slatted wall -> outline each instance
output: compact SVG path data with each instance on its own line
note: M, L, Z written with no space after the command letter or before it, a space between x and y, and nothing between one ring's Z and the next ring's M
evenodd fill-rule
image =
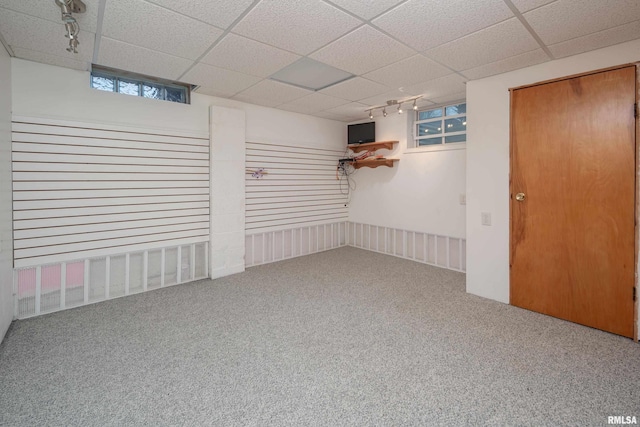
M466 239L378 226L368 224L348 222L347 243L348 245L391 255L457 271L466 271Z
M332 249L346 244L346 223L348 215L346 181L337 179L336 170L338 159L344 157L344 150L337 150L266 143L246 142L246 247L245 263L247 267ZM267 173L258 178L251 174L261 168Z
M187 135L180 133L102 125L94 125L46 119L14 117L12 128L14 263L16 269L27 269L81 262L95 265L94 259L134 258L135 265L143 266L142 258L154 257L172 248L183 248L195 259L196 246L199 254L207 247L201 243L209 241L209 135ZM172 260L173 252L166 259Z

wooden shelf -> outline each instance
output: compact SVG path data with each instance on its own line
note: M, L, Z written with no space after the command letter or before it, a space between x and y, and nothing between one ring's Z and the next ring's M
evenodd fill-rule
M348 145L348 147L355 153L366 151L372 151L374 152L379 149L384 148L389 149L389 150L393 149L393 145L400 141L382 141L378 142Z
M390 158L375 158L373 159L366 159L358 161L351 162L352 166L356 169L363 167L367 167L374 168L381 166L393 167L394 162L396 162L400 159Z

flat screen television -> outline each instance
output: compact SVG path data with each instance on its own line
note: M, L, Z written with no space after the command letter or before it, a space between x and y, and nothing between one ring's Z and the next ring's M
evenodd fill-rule
M358 144L371 142L375 142L375 122L368 122L364 123L348 125L348 144Z

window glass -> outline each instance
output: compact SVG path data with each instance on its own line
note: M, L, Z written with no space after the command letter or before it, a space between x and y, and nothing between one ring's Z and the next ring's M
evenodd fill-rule
M446 115L447 116L449 116L461 114L466 114L466 104L464 103L462 104L453 105L445 107Z
M145 83L142 86L143 93L142 96L148 98L159 99L163 99L162 87Z
M458 135L445 136L445 143L449 143L466 142L466 134L460 134Z
M189 103L190 95L190 86L175 82L165 81L151 77L139 76L132 73L103 68L95 65L91 75L91 87L100 90L120 93L154 99L171 101L181 103Z
M442 133L442 125L441 121L437 121L433 122L429 122L423 123L418 124L418 136L423 136L436 135Z
M458 118L448 119L445 120L445 132L448 133L466 131L466 117L463 116Z
M93 75L91 81L92 87L96 89L101 90L113 92L115 88L115 83L114 78L96 75Z
M119 80L118 85L118 92L125 94L132 95L136 95L136 96L140 95L140 85L136 82L132 82L124 80Z
M436 138L428 138L420 139L419 142L419 146L436 145L441 145L442 143L442 137L438 137Z
M442 117L442 109L440 108L438 109L429 110L423 111L419 111L418 114L418 120L426 120L431 118L435 118Z

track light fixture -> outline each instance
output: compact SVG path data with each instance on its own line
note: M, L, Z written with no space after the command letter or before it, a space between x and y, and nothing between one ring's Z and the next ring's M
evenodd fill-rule
M78 37L80 30L80 26L72 14L75 13L83 13L87 10L85 4L80 0L54 0L56 4L61 10L61 18L64 23L66 32L65 37L69 38L69 45L66 50L69 52L78 54L77 49L79 43Z
M418 99L422 98L422 94L418 96L415 96L399 100L388 100L385 105L382 105L371 107L365 111L369 113L369 118L373 120L373 111L377 109L382 109L383 117L387 117L386 107L391 106L397 105L398 114L403 114L402 104L405 103L413 102L413 110L418 110L417 103Z

